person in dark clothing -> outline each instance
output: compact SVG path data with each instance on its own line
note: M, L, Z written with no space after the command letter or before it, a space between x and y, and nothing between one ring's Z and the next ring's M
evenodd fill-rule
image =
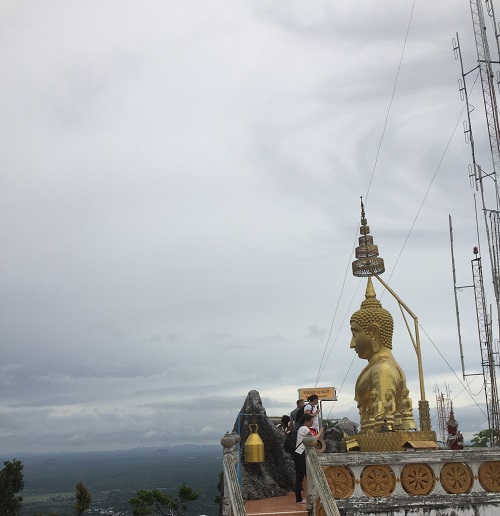
M290 414L290 430L298 429L299 427L299 421L297 421L297 413L301 407L302 408L305 404L305 401L302 399L298 399L296 403L296 407Z
M304 414L299 423L300 426L297 432L296 448L292 457L295 467L296 474L295 485L295 489L296 503L305 503L305 501L302 497L302 483L306 475L305 445L303 443L304 437L310 434L310 428L313 423L314 417L309 414Z
M277 425L277 429L278 428L285 434L290 432L290 417L287 415L283 415L281 419L281 420L280 424Z

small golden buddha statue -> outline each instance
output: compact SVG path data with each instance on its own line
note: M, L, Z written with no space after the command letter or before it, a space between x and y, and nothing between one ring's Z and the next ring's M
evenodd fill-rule
M405 387L402 393L403 398L402 401L402 407L401 422L405 430L416 430L416 425L413 416L413 404L412 400L409 396L409 390Z
M372 389L370 397L372 401L371 406L371 416L375 419L377 419L381 415L383 420L384 412L384 408L382 403L379 398L378 392L376 389Z
M391 390L390 389L386 392L385 396L384 409L387 426L391 429L393 429L396 410L396 406L394 398Z
M364 418L367 422L365 425L365 431L372 432L374 428L379 428L383 422L385 414L383 403L380 401L378 391L373 388L370 394L371 404L370 409L370 413Z
M376 298L375 289L369 276L365 297L360 309L352 315L350 323L352 335L350 347L354 349L360 358L368 360L368 364L358 377L355 388L355 396L360 416L361 432L370 431L373 426L373 410L375 402L380 401L384 408L383 413L391 424L394 420L394 414L405 412L402 405L403 395L403 390L406 386L405 374L392 355L393 320L391 315ZM373 399L373 390L377 391L378 400ZM376 424L375 431L380 431Z

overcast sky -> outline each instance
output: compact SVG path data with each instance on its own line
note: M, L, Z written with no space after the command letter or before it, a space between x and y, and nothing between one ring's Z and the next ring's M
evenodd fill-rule
M396 87L395 82L412 11L412 1L255 0L111 1L4 0L0 8L0 235L2 246L0 257L0 452L116 449L189 443L216 443L231 428L249 390L259 390L268 415L281 415L293 409L299 387L336 386L339 402L325 406L330 415L358 420L353 385L364 364L350 348L349 318L363 300L366 281L353 278L350 267L360 219L360 197L368 195L366 211L371 231L386 265L385 279L420 319L425 386L436 431L435 388L451 391L457 420L466 438L487 426L481 377L468 377L472 397L463 389L453 293L448 216L453 218L458 285L471 285L472 247L477 244L473 192L467 175L472 153L463 136L464 105L458 93L459 62L454 59L451 41L458 30L467 71L477 66L469 3L449 0L416 2ZM415 354L395 301L374 281L376 293L395 318L394 354L405 370L415 408L420 397ZM467 288L459 294L467 373L480 372L480 358L472 292ZM491 171L479 81L472 90L476 72L469 75L479 163ZM482 241L484 267L489 270L486 241Z

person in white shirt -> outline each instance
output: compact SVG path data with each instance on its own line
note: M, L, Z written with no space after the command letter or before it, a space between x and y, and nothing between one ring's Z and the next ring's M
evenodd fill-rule
M302 496L302 483L306 475L305 446L303 442L304 437L311 434L310 429L313 423L313 417L309 414L304 414L299 423L300 426L297 431L296 448L292 456L295 467L296 474L295 485L295 489L296 503L306 503ZM321 431L317 436L321 435Z
M312 394L312 395L308 397L308 403L304 407L304 414L311 414L314 418L313 423L310 427L314 430L312 433L316 435L319 431L319 415L320 409L318 404L319 402L318 396L316 394ZM315 430L316 434L314 432Z

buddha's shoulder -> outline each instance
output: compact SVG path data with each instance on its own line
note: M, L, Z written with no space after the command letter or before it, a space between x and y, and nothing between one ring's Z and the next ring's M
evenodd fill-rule
M395 370L393 369L401 370L401 368L394 358L388 357L382 357L369 365L370 369L375 370L383 371L388 370Z

